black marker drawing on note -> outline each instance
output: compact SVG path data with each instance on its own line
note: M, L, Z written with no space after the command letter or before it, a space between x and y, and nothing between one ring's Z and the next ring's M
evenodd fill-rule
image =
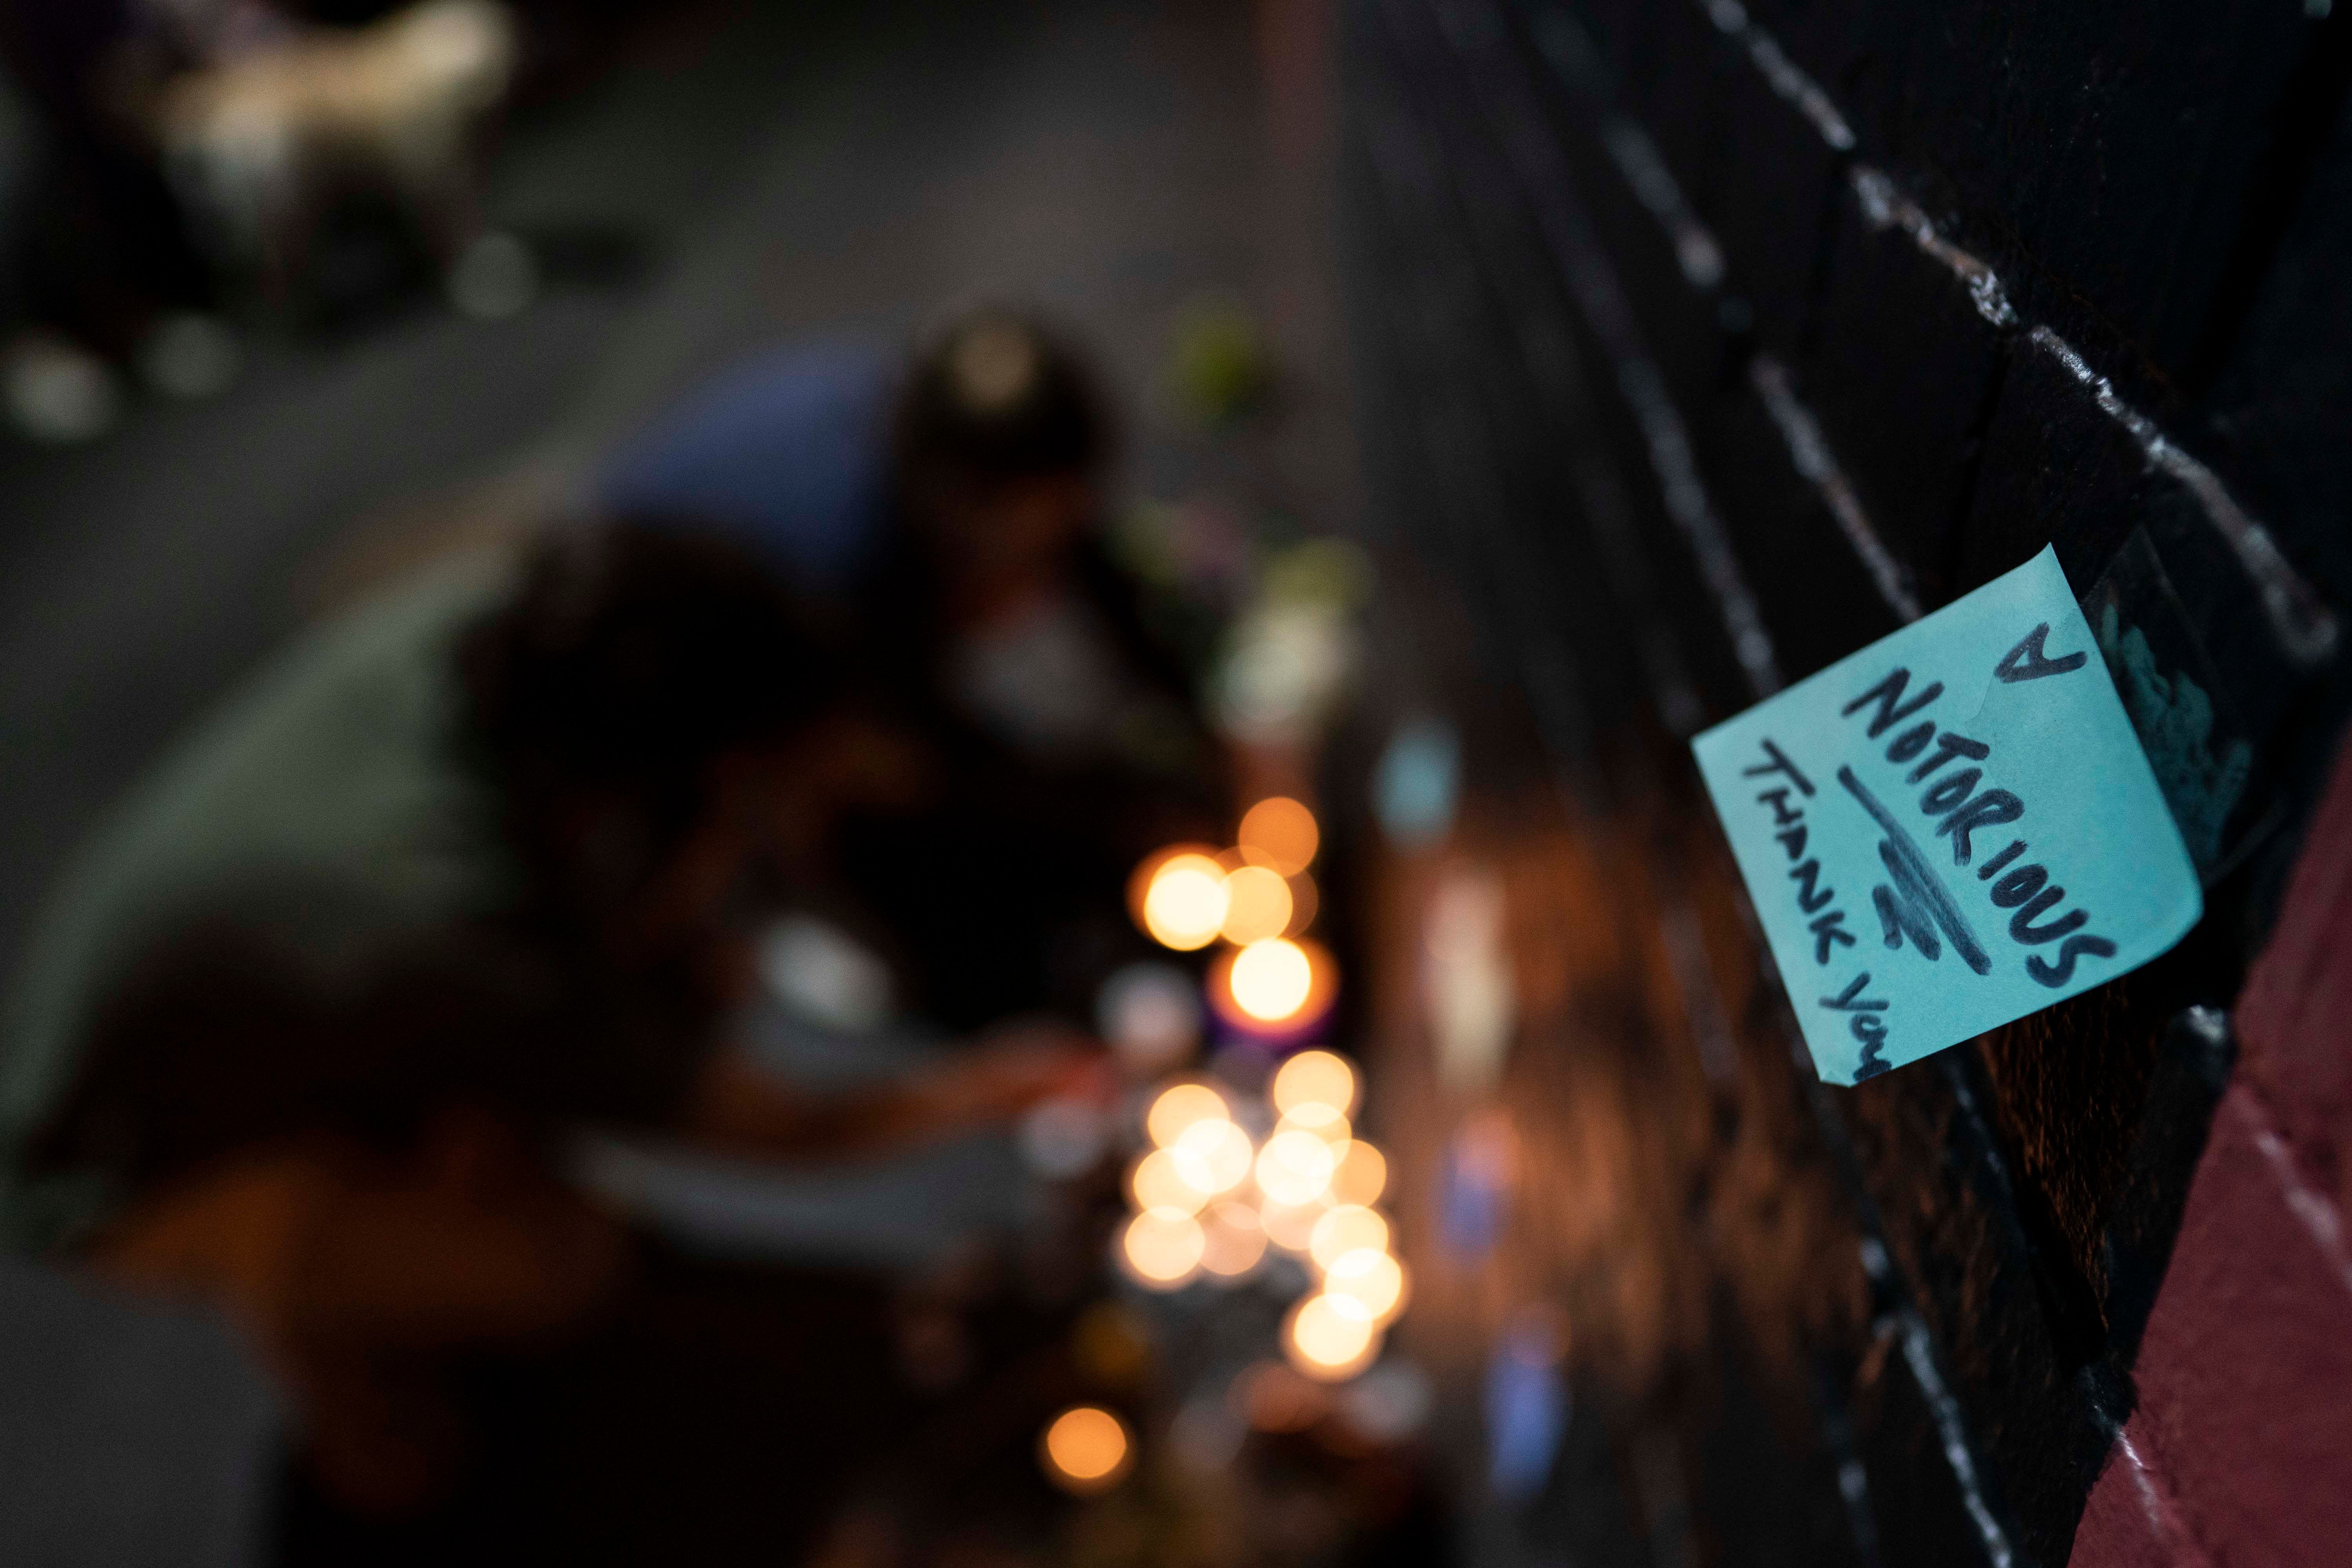
M1872 892L1887 947L1899 948L1907 938L1930 962L1939 959L1942 942L1948 941L1965 963L1979 975L1990 973L1990 959L1958 904L1908 833L1893 815L1856 777L1850 765L1840 765L1837 778L1879 825L1885 833L1878 850L1894 885L1877 884Z
M1887 1070L1891 1066L1882 1055L1887 1033L1887 1022L1883 1016L1890 1005L1886 1000L1863 996L1873 977L1865 970L1835 997L1820 996L1818 1005L1832 1011L1849 1014L1849 1030L1863 1047L1855 1077L1857 1083Z
M2080 650L2052 659L2044 654L2044 641L2051 628L2048 622L2036 625L2030 633L2005 655L1996 667L1995 677L2003 683L2018 683L2065 673L2083 668L2087 661L2087 653Z
M1788 757L1771 738L1766 737L1759 742L1769 760L1763 764L1742 769L1743 777L1769 776L1776 773L1785 774L1804 796L1810 797L1815 794L1815 787Z

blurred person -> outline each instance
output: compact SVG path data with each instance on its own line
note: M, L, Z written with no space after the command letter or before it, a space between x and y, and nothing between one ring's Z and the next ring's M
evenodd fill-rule
M617 1292L626 1253L620 1229L556 1179L549 1145L560 1114L591 1106L565 1057L584 1045L557 1003L562 988L493 931L382 946L362 900L282 886L192 926L151 952L108 996L71 1090L36 1136L26 1166L106 1185L107 1211L77 1249L86 1268L113 1286L226 1310L286 1395L305 1480L340 1507L370 1516L411 1512L446 1496L475 1456L460 1380L467 1357L542 1352L577 1335Z
M755 983L754 939L782 889L826 882L835 820L855 804L904 795L922 759L860 700L847 662L811 633L789 596L728 545L673 531L619 524L551 538L521 570L488 555L442 563L311 633L231 697L135 789L75 864L39 926L10 999L0 1060L0 1146L9 1156L8 1220L27 1242L81 1234L109 1205L100 1187L21 1169L29 1137L75 1089L101 1008L147 955L194 925L284 889L332 890L362 952L477 926L509 931L556 968L576 1038L547 1070L546 1095L581 1116L658 1128L745 1152L817 1157L906 1140L1018 1109L1087 1059L1074 1033L1012 1025L975 1057L865 1095L817 1100L793 1092L723 1044L727 1021Z
M513 14L493 0L416 0L356 26L320 26L293 10L241 0L150 0L169 17L161 34L181 46L166 57L139 59L138 113L175 189L219 259L280 308L298 301L311 285L313 258L342 206L371 200L387 208L441 277L456 304L478 315L506 315L528 303L536 273L520 241L487 232L479 205L479 159L486 125L514 83L520 47Z
M789 346L719 377L615 454L598 481L604 503L717 527L743 541L790 584L849 605L903 697L920 711L956 784L921 812L866 816L852 826L843 859L860 896L883 917L921 969L929 1008L957 1026L1040 1004L1077 1011L1090 1004L1092 985L1133 940L1123 915L1123 882L1137 859L1171 838L1210 836L1225 810L1222 757L1199 713L1194 675L1154 631L1142 586L1112 562L1100 524L1113 431L1092 374L1059 336L1019 312L988 306L955 317L906 357L840 342Z
M520 568L490 556L445 563L315 631L230 699L134 791L68 875L12 996L0 1071L0 1145L7 1153L6 1218L18 1243L72 1249L117 1279L221 1300L245 1319L297 1398L321 1483L347 1507L395 1511L434 1498L462 1464L467 1435L440 1384L456 1359L561 1338L611 1293L622 1257L616 1231L557 1175L571 1129L634 1130L750 1157L809 1161L890 1147L1012 1113L1087 1072L1094 1053L1070 1031L1011 1024L945 1065L855 1093L808 1095L751 1063L727 1034L753 978L752 942L772 900L825 881L835 821L854 802L898 798L919 782L923 759L860 698L856 671L773 581L724 543L676 531L617 524L551 537Z
M485 126L513 82L520 49L512 14L493 0L428 0L360 7L263 0L23 0L0 10L0 54L38 126L38 173L9 260L26 321L0 355L0 402L23 434L60 441L99 435L119 411L119 365L167 396L207 396L235 378L241 356L236 336L219 313L229 297L250 285L272 306L349 304L320 294L314 264L347 207L374 204L440 277L456 304L480 315L506 315L530 302L537 268L521 242L485 228L478 190ZM382 281L398 264L368 269Z

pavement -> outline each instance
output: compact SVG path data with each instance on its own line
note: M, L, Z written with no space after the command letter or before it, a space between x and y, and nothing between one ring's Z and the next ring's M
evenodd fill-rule
M1277 342L1302 331L1298 204L1279 149L1302 146L1297 92L1278 92L1270 174L1262 63L1310 58L1313 39L1272 26L1237 5L931 6L821 4L673 7L587 87L515 115L495 162L493 220L545 244L553 278L533 308L505 321L471 321L431 300L331 338L257 337L239 384L205 404L143 403L109 437L81 448L0 446L0 974L12 970L44 890L112 800L173 737L300 624L376 572L446 535L566 494L599 452L714 369L780 340L821 333L900 335L956 300L1010 297L1063 318L1096 346L1132 418L1131 486L1153 495L1264 481L1231 472L1232 455L1185 431L1158 385L1171 331L1185 306L1206 297L1237 300L1269 317ZM1276 499L1311 514L1321 497Z

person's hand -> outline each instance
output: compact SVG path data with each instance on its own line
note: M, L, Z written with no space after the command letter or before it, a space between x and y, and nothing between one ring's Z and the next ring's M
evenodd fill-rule
M944 1108L954 1107L959 1121L976 1122L1014 1117L1043 1100L1072 1096L1097 1097L1108 1071L1108 1058L1100 1044L1080 1031L1053 1023L1004 1025L990 1032L956 1060L932 1071L929 1088Z
M685 1108L680 1131L705 1146L764 1159L821 1162L880 1154L1019 1115L1041 1100L1075 1093L1106 1094L1111 1082L1106 1052L1088 1037L1064 1026L1027 1024L1000 1028L936 1063L877 1089L834 1095L809 1095L735 1051L719 1052L704 1069Z

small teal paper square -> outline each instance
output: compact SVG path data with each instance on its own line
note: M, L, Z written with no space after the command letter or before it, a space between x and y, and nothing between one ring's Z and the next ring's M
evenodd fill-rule
M2125 973L2169 950L2201 916L2201 893L2192 863L2053 550L1695 739L1692 749L1762 924L1820 1076L1848 1085L1949 1047Z

